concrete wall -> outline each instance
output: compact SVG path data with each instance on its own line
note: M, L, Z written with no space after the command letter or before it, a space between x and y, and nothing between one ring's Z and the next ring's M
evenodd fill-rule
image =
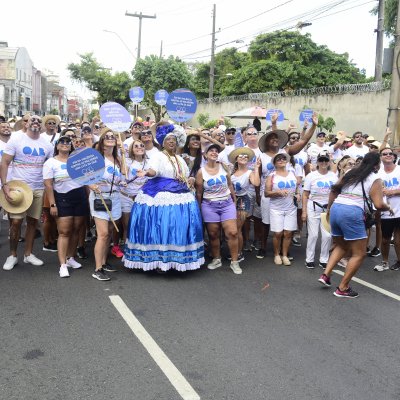
M268 109L275 108L282 110L287 120L280 125L284 128L288 125L289 121L300 127L300 123L298 119L301 110L305 107L310 108L326 117L332 117L336 122L336 126L333 131L345 130L350 135L356 131L360 131L373 135L377 140L382 139L385 132L389 101L389 90L381 90L383 91L337 94L327 94L311 96L298 96L271 98L267 102L263 101L246 100L206 103L199 103L195 117L188 123L195 127L199 127L196 116L201 113L209 113L210 119L217 119L222 115L227 115L243 109L257 105L265 107ZM234 126L244 126L253 119L231 119ZM267 125L265 118L262 122L262 129L265 130Z

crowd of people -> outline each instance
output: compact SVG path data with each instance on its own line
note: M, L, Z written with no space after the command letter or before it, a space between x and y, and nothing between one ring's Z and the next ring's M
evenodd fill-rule
M43 235L43 251L57 252L60 278L69 277L69 268L78 269L83 266L79 260L87 258L85 247L88 240L95 239L93 278L106 282L117 268L107 261L110 256L118 257L127 269L157 270L160 274L172 269L183 271L199 269L205 262L205 255L211 257L206 267L211 270L222 267L221 243L226 242L229 252L230 267L234 274L242 274L248 252L253 251L260 260L271 254L270 260L276 265L291 266L293 259L290 254L290 246L301 246L301 234L307 237L304 261L305 268L313 269L317 266L324 270L318 281L325 286L331 286L330 276L334 267L339 265L345 268L344 276L334 293L337 297L354 298L359 295L349 285L366 255L383 258L374 268L378 272L400 269L400 171L396 152L388 145L391 133L388 129L382 142L358 131L350 137L343 131L332 136L317 130L318 117L315 113L298 131L291 123L285 131L277 126L277 115L272 116L271 125L265 134L260 131L259 121L242 128L231 128L221 125L211 129L196 129L183 127L166 120L155 123L135 121L129 130L123 133L113 132L96 117L90 122L67 124L54 115L25 115L17 127L2 119L0 123L1 188L0 199L4 217L9 221L10 252L3 266L3 270L12 270L18 262L18 243L24 242L23 262L38 266L44 262L32 252L35 238ZM104 175L95 183L85 186L70 177L67 170L68 159L75 149L94 148L104 157ZM398 260L389 262L389 251L392 243ZM375 245L371 251L369 244L374 229ZM272 247L268 249L267 240L271 231ZM319 236L321 244L318 256L316 246ZM42 234L37 227L42 220Z

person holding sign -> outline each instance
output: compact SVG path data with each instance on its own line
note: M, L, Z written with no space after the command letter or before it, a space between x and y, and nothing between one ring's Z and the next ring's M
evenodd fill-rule
M118 156L118 150L116 142L116 136L112 130L108 128L103 128L98 144L98 152L103 155L105 162L105 169L103 179L95 184L89 185L90 191L89 200L90 210L95 222L97 234L97 240L94 248L95 264L95 270L92 276L96 279L103 281L110 280L110 277L105 273L115 271L114 267L107 263L107 258L109 245L113 230L113 223L121 218L120 185L121 181L120 162ZM107 209L102 200L102 199L106 201Z
M129 156L126 161L127 165L126 187L121 189L122 222L123 226L123 240L125 242L129 221L130 215L135 198L144 184L149 179L146 177L137 177L137 171L146 171L149 167L149 160L146 153L144 143L136 139L131 144L129 148Z
M150 169L137 171L137 177L155 177L146 182L142 189L136 197L132 209L126 242L124 263L126 268L134 269L166 271L173 269L180 271L194 270L199 268L204 262L204 247L201 217L199 207L191 190L194 183L194 178L189 176L189 169L182 157L176 154L177 147L184 147L186 136L183 128L162 120L156 127L156 139L164 150L150 160Z
M56 218L58 233L59 234L57 244L58 256L60 264L59 274L61 278L69 277L68 267L78 269L82 267L74 258L76 251L79 236L77 233L84 224L85 217L88 215L87 198L85 187L71 179L67 171L67 162L69 155L72 151L72 140L67 136L61 136L59 140L55 142L55 150L54 157L45 162L43 168L43 175L46 194L49 200L50 206L50 213L52 217Z

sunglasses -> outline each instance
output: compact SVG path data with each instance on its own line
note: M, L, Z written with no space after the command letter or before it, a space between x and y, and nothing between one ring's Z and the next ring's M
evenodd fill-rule
M42 123L42 120L40 118L32 117L31 120L31 122L38 121L36 122Z
M247 132L246 135L249 136L257 136L258 134L258 132Z
M70 140L60 139L58 142L58 144L67 145L71 145L71 141Z
M352 162L350 162L346 165L351 166L355 166L356 164Z
M152 134L152 132L150 131L142 131L140 135L141 136L151 136Z
M392 156L395 154L391 152L388 153L381 153L382 156Z
M249 157L249 156L245 154L241 154L236 158L245 159L245 158L248 159Z
M276 162L283 161L287 161L285 157L278 157L277 159L276 157Z
M355 136L354 139L358 139L362 137L363 136L357 135L359 136Z
M321 158L316 161L320 162L327 162L331 161L327 158Z
M47 122L48 125L56 125L56 123L54 122Z
M116 140L115 136L111 135L105 135L105 140Z
M64 136L68 137L72 139L74 139L78 136L74 135L66 135Z
M134 145L134 148L138 148L138 149L146 147L142 144L138 144L140 145Z

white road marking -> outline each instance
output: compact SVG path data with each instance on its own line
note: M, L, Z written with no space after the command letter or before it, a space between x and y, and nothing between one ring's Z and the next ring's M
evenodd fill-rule
M110 300L127 324L163 372L180 395L185 400L200 400L200 397L189 383L162 350L150 335L124 302L120 296L116 295L109 296Z
M400 296L388 291L370 283L358 278L354 277L351 280L374 290L394 299L398 301L400 301ZM344 271L334 270L332 271L342 276L344 276Z

